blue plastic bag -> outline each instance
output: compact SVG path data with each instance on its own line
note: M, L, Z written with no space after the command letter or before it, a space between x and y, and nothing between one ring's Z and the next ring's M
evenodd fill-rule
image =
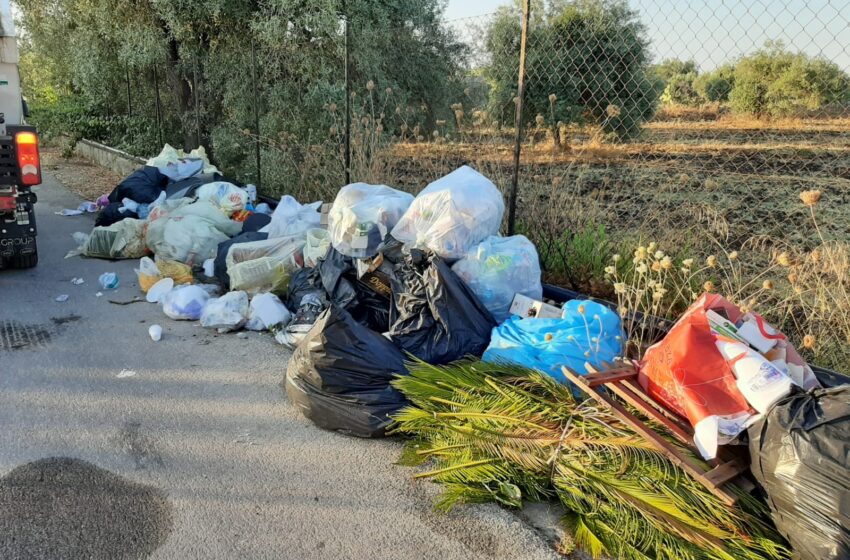
M623 355L624 339L620 318L614 311L596 302L573 300L564 305L562 319L545 319L512 317L492 331L490 344L483 356L483 361L511 363L539 370L566 384L566 379L561 370L564 365L581 374L586 372L585 363L589 363L595 367L602 367L603 362L612 363L614 359Z

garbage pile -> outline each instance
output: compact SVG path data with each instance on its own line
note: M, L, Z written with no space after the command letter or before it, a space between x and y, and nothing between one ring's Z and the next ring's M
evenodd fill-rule
M277 343L294 349L283 381L289 398L316 426L360 437L383 437L409 404L407 387L416 392L425 386L396 383L413 369L431 375L469 359L483 359L478 369L528 368L566 385L562 367L581 373L608 368L626 352L626 336L618 313L604 302L572 300L559 305L544 302L539 258L535 246L523 236L499 236L505 205L498 187L478 172L466 166L430 184L416 196L382 185L358 183L343 187L332 203L302 203L286 195L275 206L257 200L256 189L226 178L209 163L202 149L185 155L166 145L161 154L121 182L112 193L98 201L101 210L93 232L74 234L78 248L69 254L108 259L139 259L138 287L173 320L195 321L222 334L241 330L268 331ZM791 343L757 314L745 313L718 295L705 294L640 361L639 380L647 395L668 412L693 425L696 450L710 461L723 445L749 441L754 475L765 489L776 525L804 558L844 558L850 549L847 433L850 407L846 385L826 391ZM567 428L546 424L546 429L567 434ZM583 397L574 386L569 390L578 403ZM161 329L150 334L154 342L162 336ZM455 404L454 413L464 413L462 404ZM488 412L475 404L474 414Z

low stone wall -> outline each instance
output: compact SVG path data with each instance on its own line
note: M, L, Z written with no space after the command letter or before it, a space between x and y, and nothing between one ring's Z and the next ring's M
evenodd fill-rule
M128 175L139 168L140 166L145 164L145 160L122 151L93 141L83 139L78 141L75 147L75 153L113 171L123 176Z

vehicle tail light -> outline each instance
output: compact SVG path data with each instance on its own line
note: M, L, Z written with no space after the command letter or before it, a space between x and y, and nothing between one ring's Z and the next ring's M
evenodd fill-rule
M41 183L40 158L38 148L38 138L36 134L32 132L20 132L15 135L16 142L18 162L21 174L21 184L27 186L37 185Z

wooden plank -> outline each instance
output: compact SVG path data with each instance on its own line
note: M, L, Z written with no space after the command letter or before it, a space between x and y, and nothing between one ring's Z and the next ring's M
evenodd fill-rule
M641 385L634 380L627 380L621 383L631 390L651 407L679 426L680 428L691 436L693 435L693 429L688 422L676 414L668 410L646 393Z
M647 405L645 401L634 393L631 388L623 383L614 383L605 386L639 411L662 425L674 435L679 441L692 448L694 444L691 434L686 431L679 425L670 420L653 407Z
M747 471L747 467L741 460L734 460L722 464L716 467L707 473L706 477L712 481L716 485L720 486L742 474Z
M582 377L566 367L562 367L563 374L572 382L583 390L596 401L610 409L625 423L641 436L645 438L651 445L667 456L669 460L694 478L724 502L729 505L734 505L737 500L735 496L717 485L707 477L701 465L692 458L671 444L645 425L642 421L610 397L597 391L586 383Z
M588 374L585 379L589 386L594 387L627 379L632 378L637 375L637 371L632 368L624 368L622 369Z

